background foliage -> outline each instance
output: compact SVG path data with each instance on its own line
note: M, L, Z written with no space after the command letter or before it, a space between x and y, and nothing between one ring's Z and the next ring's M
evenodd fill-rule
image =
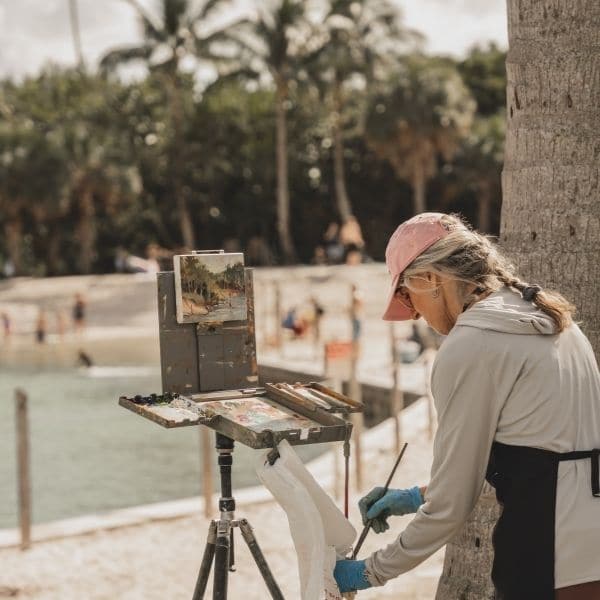
M120 252L144 256L150 243L167 252L186 247L244 249L249 263L283 262L278 198L280 161L276 161L277 107L283 108L287 130L289 229L298 261L310 262L328 224L343 217L339 185L362 228L368 256L382 260L387 237L398 223L414 214L415 164L426 164L425 209L460 212L479 228L495 234L499 229L500 183L504 129L505 54L493 45L473 48L464 60L422 55L418 33L403 30L400 18L389 14L384 2L332 3L327 18L311 21L288 0L271 10L290 10L284 31L276 31L281 22L262 14L263 23L270 23L260 42L272 52L287 52L280 82L277 69L247 50L261 24L240 21L225 29L197 31L194 20L207 15L191 15L186 2L163 0L165 31L141 15L148 38L142 47L111 52L97 70L47 68L35 77L18 82L0 81L0 266L20 274L50 275L113 271ZM217 77L208 86L173 59L185 53L212 65ZM379 10L382 25L371 46L367 35L356 39L364 10ZM119 77L119 63L139 59L148 67L146 76L136 82ZM353 40L351 56L344 56L340 36ZM153 59L163 43L172 49L159 62ZM184 41L173 38L170 32L188 32ZM389 49L383 61L375 45ZM349 12L355 4L363 13ZM292 17L299 13L297 28Z

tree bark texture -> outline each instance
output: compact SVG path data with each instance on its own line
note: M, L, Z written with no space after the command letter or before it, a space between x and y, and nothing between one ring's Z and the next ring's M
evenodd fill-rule
M276 157L277 179L277 227L283 258L286 264L292 263L295 258L295 251L290 230L290 206L289 189L287 139L287 126L285 108L286 92L278 86L276 105Z
M578 306L577 316L597 355L600 350L600 303L598 297L600 274L600 3L596 0L512 0L507 3L510 47L507 59L507 132L503 178L503 205L500 241L525 280L558 290Z
M346 185L346 179L344 161L344 144L342 130L342 117L343 103L341 87L338 83L334 92L333 136L334 164L334 177L336 200L338 213L342 222L347 221L353 214L352 208Z
M437 589L436 600L492 600L496 597L491 578L491 568L493 557L493 550L491 541L492 533L500 513L494 490L486 483L479 501L470 517L459 533L447 544L443 570Z
M412 179L413 195L413 206L414 214L419 214L426 211L426 188L427 182L425 174L425 169L421 164L416 164L414 170Z
M503 198L501 242L525 280L558 289L578 306L578 316L597 353L600 348L600 304L597 299L600 276L600 207L599 196L600 162L600 4L597 0L508 0L509 53L507 59L507 132L503 178ZM443 572L436 600L466 599L473 600L494 598L490 575L493 552L490 539L499 509L487 484L483 495L464 528L447 547Z

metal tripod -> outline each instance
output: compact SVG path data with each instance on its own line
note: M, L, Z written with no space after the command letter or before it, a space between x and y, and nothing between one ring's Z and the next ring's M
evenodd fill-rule
M216 445L221 483L221 496L219 500L220 519L211 521L205 548L194 593L193 600L203 600L212 564L214 559L214 571L213 600L227 600L228 575L229 571L234 571L235 558L234 551L234 528L239 527L242 535L274 600L285 600L273 576L253 533L252 528L246 519L234 519L235 500L232 496L232 484L231 473L233 457L234 440L216 432Z

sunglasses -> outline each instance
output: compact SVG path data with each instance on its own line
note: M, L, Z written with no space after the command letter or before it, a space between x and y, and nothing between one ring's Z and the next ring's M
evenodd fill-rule
M402 304L407 308L411 310L414 310L413 304L412 304L407 287L404 285L404 281L402 279L394 292L394 298Z

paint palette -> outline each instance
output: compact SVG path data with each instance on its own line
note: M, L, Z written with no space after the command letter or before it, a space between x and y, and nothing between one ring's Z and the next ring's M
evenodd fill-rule
M293 445L341 441L350 436L352 425L342 418L319 408L305 404L295 404L292 399L264 389L253 389L246 393L242 390L225 391L210 394L189 396L178 396L169 401L144 403L123 397L119 401L120 405L167 428L195 425L204 425L252 448L271 448L284 439Z

